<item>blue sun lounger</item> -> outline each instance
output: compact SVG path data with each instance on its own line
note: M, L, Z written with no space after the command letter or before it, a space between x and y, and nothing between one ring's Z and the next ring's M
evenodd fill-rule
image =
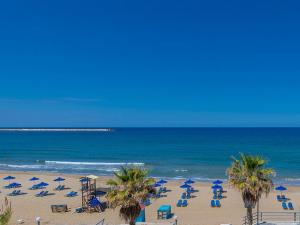
M288 203L288 207L290 210L294 210L294 208L292 202L290 202Z
M188 203L187 200L183 200L182 205L182 207L187 207Z
M216 203L216 207L221 207L221 204L219 200L216 200L215 203Z
M181 197L182 199L186 199L187 197L185 192L183 193L182 193Z
M177 205L177 207L182 207L182 200L180 200L182 199L178 200Z
M285 210L289 209L288 208L286 202L282 202L282 208Z
M53 190L60 191L65 189L65 185L60 185L58 186Z
M77 196L77 192L73 191L70 192L64 196L68 197L73 197Z
M33 186L28 189L30 190L34 190L43 189L44 187L40 185L35 184L34 186L33 184Z
M216 207L215 202L215 200L211 200L211 207Z
M14 190L14 191L8 194L8 196L16 196L21 195L21 190Z
M42 191L40 192L34 196L38 197L43 197L43 196L45 192L46 191Z

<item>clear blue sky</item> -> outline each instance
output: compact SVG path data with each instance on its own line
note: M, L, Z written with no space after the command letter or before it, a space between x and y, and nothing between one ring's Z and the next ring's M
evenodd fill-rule
M102 127L121 126L300 126L300 1L295 1L160 1L53 1L29 1L3 1L0 5L0 126L98 126Z

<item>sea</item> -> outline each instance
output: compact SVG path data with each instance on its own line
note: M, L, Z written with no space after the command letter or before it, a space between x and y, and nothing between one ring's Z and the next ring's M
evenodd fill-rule
M230 166L232 157L238 157L239 153L243 153L263 156L268 162L267 166L272 168L276 171L275 182L283 184L300 185L300 128L140 128L84 129L66 129L0 129L0 170L85 174L91 174L108 176L119 170L123 166L137 166L148 169L151 176L159 178L172 179L178 179L191 178L196 180L209 182L215 178L227 180L226 169Z

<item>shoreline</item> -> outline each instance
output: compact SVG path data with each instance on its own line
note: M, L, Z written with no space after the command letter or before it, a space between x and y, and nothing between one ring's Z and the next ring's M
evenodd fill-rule
M99 177L108 179L113 177L113 174L108 174L86 173L75 173L61 172L41 171L19 170L4 170L0 169L0 175L9 173L20 174L42 175L47 175L51 176L58 175L62 175L75 178L82 177L93 174ZM227 183L227 178L222 178L218 177L212 178L208 178L186 177L174 177L174 178L159 176L150 176L152 175L148 176L151 177L155 179L164 179L170 182L179 183L189 178L194 180L198 183L203 184L209 184L213 181L217 179L221 180L225 183ZM300 179L296 178L282 178L278 180L276 177L273 180L275 186L278 185L283 185L293 187L300 187Z

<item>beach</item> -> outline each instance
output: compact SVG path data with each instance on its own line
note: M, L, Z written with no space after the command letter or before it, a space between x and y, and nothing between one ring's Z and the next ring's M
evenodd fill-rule
M13 214L10 224L17 224L17 220L23 220L25 224L35 224L35 217L41 217L41 224L58 225L86 225L95 224L105 218L105 224L110 225L122 224L118 214L118 210L108 209L101 213L74 213L75 209L81 206L80 182L79 181L80 175L68 174L17 172L1 171L0 175L1 179L1 188L0 199L3 200L11 190L4 189L3 186L7 185L9 181L4 181L2 178L8 175L16 177L15 181L22 184L21 190L27 194L7 198L12 202ZM210 204L213 194L211 188L211 183L197 182L192 186L199 191L194 193L192 198L188 200L188 207L176 207L176 203L180 197L183 190L179 187L183 180L175 180L167 182L166 187L170 191L166 193L166 197L162 197L157 199L151 199L151 205L146 207L146 222L158 222L156 213L160 205L167 204L172 206L173 217L167 221L173 222L176 215L179 224L186 225L207 225L205 224L215 225L225 223L236 225L240 225L242 217L245 216L246 211L243 205L240 193L230 187L225 182L223 185L225 191L220 208L211 208ZM263 197L260 202L260 211L284 212L281 205L276 199L277 192L272 191L267 198ZM50 184L45 189L55 194L40 198L34 196L39 190L28 190L34 183L28 180L34 176L41 178L39 180ZM299 204L297 201L300 196L300 187L294 186L288 186L287 197L290 198L294 205L295 211L299 210ZM66 204L71 211L64 213L52 213L50 206L53 204ZM59 191L52 190L59 184L53 181L57 176L61 176L67 179L63 183L70 189ZM97 187L102 187L106 186L106 182L109 177L106 176L97 178ZM63 196L71 190L76 191L80 194L76 197L70 198ZM105 201L104 196L99 200Z

